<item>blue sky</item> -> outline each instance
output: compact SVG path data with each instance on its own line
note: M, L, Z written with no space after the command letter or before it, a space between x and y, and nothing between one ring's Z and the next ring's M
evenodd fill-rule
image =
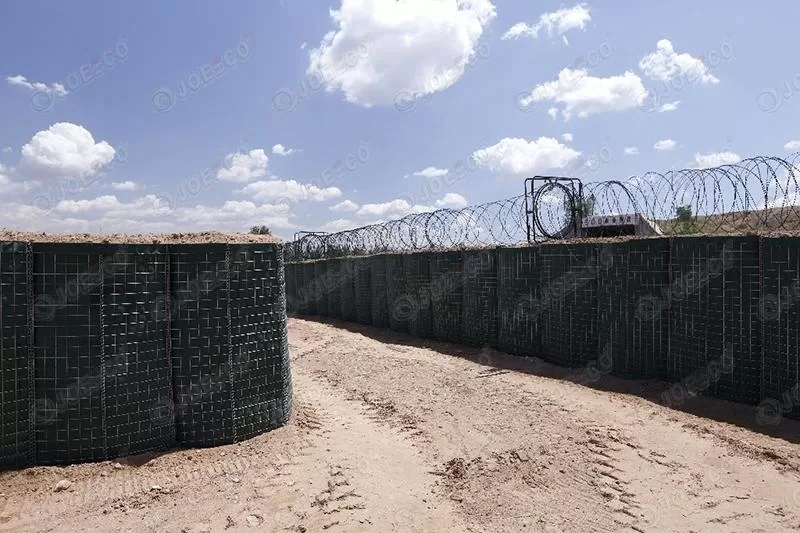
M263 222L284 238L298 230L339 229L397 217L412 211L479 203L522 193L523 178L536 174L575 175L590 181L623 178L648 171L726 163L754 155L780 155L800 149L797 119L800 114L800 74L792 67L794 28L800 5L792 1L770 2L770 10L752 2L524 2L505 0L276 0L221 3L200 1L123 3L90 1L73 4L12 1L0 6L0 226L23 230L107 232L111 231L242 230Z

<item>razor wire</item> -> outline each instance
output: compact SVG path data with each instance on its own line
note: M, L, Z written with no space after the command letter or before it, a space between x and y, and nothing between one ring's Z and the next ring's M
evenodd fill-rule
M458 209L443 209L421 213L413 213L399 219L328 234L308 234L286 245L286 261L293 261L416 250L472 248L519 244L527 241L531 215L550 238L566 238L570 225L579 227L581 216L610 216L637 213L659 228L664 235L701 234L764 233L800 230L800 152L784 158L762 156L745 159L737 163L702 169L696 168L647 173L622 180L593 181L583 184L582 198L576 198L573 191L546 181L540 188L515 197Z

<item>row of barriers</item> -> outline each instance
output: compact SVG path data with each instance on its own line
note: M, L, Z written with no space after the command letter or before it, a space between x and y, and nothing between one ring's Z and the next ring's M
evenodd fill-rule
M627 378L667 380L674 383L668 403L674 404L698 394L759 406L765 423L800 414L800 237L737 236L630 239L613 242L561 242L533 246L470 250L404 253L327 259L286 264L287 309L297 315L330 317L385 328L423 338L490 347L521 356L535 356L561 366L592 368L593 373L608 373Z

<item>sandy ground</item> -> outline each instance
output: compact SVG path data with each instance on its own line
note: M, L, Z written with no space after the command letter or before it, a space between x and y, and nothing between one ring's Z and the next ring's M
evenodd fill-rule
M0 531L150 531L154 532L319 531L508 531L792 531L800 528L800 423L784 420L777 424L758 425L754 408L697 397L668 409L658 403L664 384L616 380L588 369L560 369L533 359L516 358L489 350L422 341L374 328L290 319L290 338L295 386L295 412L288 426L240 444L200 450L177 450L157 456L66 467L39 467L0 474ZM62 478L73 483L65 491L54 490Z

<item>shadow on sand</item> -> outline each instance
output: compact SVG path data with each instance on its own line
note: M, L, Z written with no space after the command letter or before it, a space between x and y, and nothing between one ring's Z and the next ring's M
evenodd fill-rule
M697 395L687 398L682 401L665 403L663 398L669 395L670 388L675 384L659 380L646 380L624 379L608 374L588 372L586 368L568 368L557 366L534 357L512 355L489 348L483 348L413 337L406 334L356 323L320 317L289 315L294 318L327 324L368 337L383 343L430 349L440 353L464 358L480 364L501 370L519 372L569 382L607 392L636 396L656 404L701 417L738 426L748 430L784 440L796 444L800 443L800 421L778 416L768 417L769 424L764 422L757 406L743 404ZM499 374L490 372L486 377Z

